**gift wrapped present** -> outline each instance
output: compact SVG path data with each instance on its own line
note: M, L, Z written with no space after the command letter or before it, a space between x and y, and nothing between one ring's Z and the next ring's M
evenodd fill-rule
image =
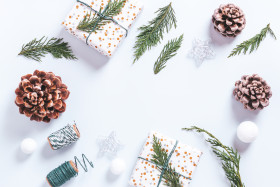
M143 3L139 0L77 0L72 10L67 16L65 20L62 24L71 34L84 41L88 45L97 50L102 54L109 56L113 54L120 43L126 36L130 27L142 9ZM111 16L114 12L114 8L119 8L111 3L123 3L123 7L122 5L120 11L116 16ZM84 24L83 29L78 27L84 20L88 22L87 29Z
M161 133L151 132L148 137L142 150L138 158L136 165L134 169L129 183L133 186L149 187L156 186L160 187L167 186L185 187L189 186L194 171L197 165L202 154L202 152L185 144L181 143L174 139L168 138L160 134Z

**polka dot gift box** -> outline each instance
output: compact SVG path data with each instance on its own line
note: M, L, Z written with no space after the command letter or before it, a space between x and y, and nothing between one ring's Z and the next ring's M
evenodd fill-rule
M159 168L164 168L161 166L157 165L152 161L154 152L153 148L154 136L161 144L161 148L166 151L168 155L168 159L164 160L166 165L170 165L173 170L174 167L176 174L180 175L180 185L183 187L188 187L193 176L193 173L197 165L202 154L202 152L196 149L182 143L176 140L168 138L156 132L151 132L148 137L139 156L135 167L132 174L131 178L129 182L131 186L146 187L151 187L155 186L164 187L165 185L165 179L161 177L162 173ZM163 171L168 173L168 170Z
M94 48L102 54L107 56L111 56L113 54L120 43L126 36L126 30L128 30L142 9L143 5L139 0L126 0L124 5L121 11L118 15L113 17L113 18L118 24L111 21L101 27L101 29L95 31L90 34L87 32L82 31L77 28L79 24L84 18L86 15L91 13L91 15L95 14L92 10L100 11L104 10L109 1L110 0L81 0L76 2L72 10L67 16L65 20L62 24L70 33L86 43L91 47Z

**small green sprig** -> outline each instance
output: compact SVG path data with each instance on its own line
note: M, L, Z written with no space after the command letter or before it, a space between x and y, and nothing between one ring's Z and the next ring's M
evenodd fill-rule
M159 73L162 69L166 67L166 65L165 65L167 61L177 54L178 49L180 48L183 40L183 35L182 35L178 38L176 38L169 41L168 42L164 47L160 55L154 65L154 74L155 74Z
M222 167L225 172L226 176L230 182L231 186L232 187L245 187L244 183L241 180L240 171L239 173L240 156L237 151L230 147L224 145L213 135L207 131L198 127L194 126L190 127L192 128L183 128L183 130L190 131L195 131L199 133L204 133L211 137L205 140L212 145L211 147L216 156L221 159L222 165Z
M243 51L243 54L246 54L248 50L250 54L251 53L255 50L257 50L261 42L262 41L263 41L267 34L268 33L270 33L276 41L276 39L277 39L274 33L270 27L270 25L269 23L266 27L261 30L261 32L252 38L236 46L238 47L234 48L230 55L227 57L229 58L233 56L238 55Z
M104 19L104 17L97 15L99 14L91 13L87 13L86 15L76 28L87 33L98 31L96 30L101 30L101 27L105 25L111 21L109 20ZM103 13L100 7L99 13L105 16L106 17L110 17L110 18L119 14L121 11L123 7L126 0L116 0L112 1L109 1L107 7L107 8ZM92 29L95 27L95 28L93 31Z
M169 30L174 26L176 29L176 25L177 19L176 21L175 13L172 7L172 3L170 3L170 4L162 8L155 12L158 15L153 20L148 23L148 25L141 26L138 30L142 32L137 36L137 40L134 46L134 63L148 50L152 47L157 45L163 38L163 33L165 32L169 32Z
M158 166L164 166L165 163L168 158L168 154L166 150L162 148L162 145L159 139L154 135L153 136L153 151L155 153L151 155L152 157L151 161L157 165ZM180 183L180 175L175 172L175 168L171 168L170 164L167 169L165 171L162 178L164 179L164 183L166 186L177 187L182 187L182 185ZM161 174L162 172L163 169L161 167L157 167L157 168Z
M74 55L67 42L62 42L63 38L54 38L54 37L48 40L48 38L44 36L41 39L37 40L36 38L31 41L28 43L22 46L22 50L21 51L18 55L22 55L33 60L41 62L41 58L46 56L45 55L45 54L50 53L55 58L60 58L73 59L73 60L77 59Z

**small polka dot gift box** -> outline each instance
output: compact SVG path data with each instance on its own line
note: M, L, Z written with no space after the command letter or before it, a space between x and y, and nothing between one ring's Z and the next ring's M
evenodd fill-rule
M88 15L99 17L102 14L95 14L94 10L101 13L107 7L109 0L77 0L73 8L66 18L64 22L62 23L66 30L70 33L86 43L86 44L100 52L102 54L110 57L115 51L121 42L126 36L130 27L135 20L138 15L141 11L143 6L142 2L139 0L126 0L123 7L118 15L112 17L112 20L107 20L105 25L103 25L98 29L96 29L92 32L85 32L77 28L80 22Z
M192 178L195 169L197 165L202 154L202 152L196 149L182 143L176 140L168 138L156 132L151 132L149 135L139 156L135 167L132 174L131 178L129 182L131 186L146 187L160 187L169 186L174 186L173 182L167 180L168 176L177 176L178 180L175 184L175 186L182 187L188 187ZM161 144L161 148L156 150L162 150L166 152L166 156L161 157L159 158L164 158L162 163L165 164L161 165L155 162L154 157L156 151L154 149L153 144L155 144L155 140Z

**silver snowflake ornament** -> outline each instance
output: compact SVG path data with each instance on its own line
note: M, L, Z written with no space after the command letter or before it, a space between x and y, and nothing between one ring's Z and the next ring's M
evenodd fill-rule
M212 48L211 44L211 40L209 40L203 41L199 39L195 39L193 42L193 46L191 50L189 52L189 56L193 58L194 58L195 61L200 64L206 59L210 59L214 57L215 55L215 54Z
M100 152L103 153L109 153L113 155L115 155L119 150L122 146L120 142L117 138L116 136L116 132L114 131L112 131L109 136L105 137L106 136L102 137L101 136L98 140L98 143L100 147Z

